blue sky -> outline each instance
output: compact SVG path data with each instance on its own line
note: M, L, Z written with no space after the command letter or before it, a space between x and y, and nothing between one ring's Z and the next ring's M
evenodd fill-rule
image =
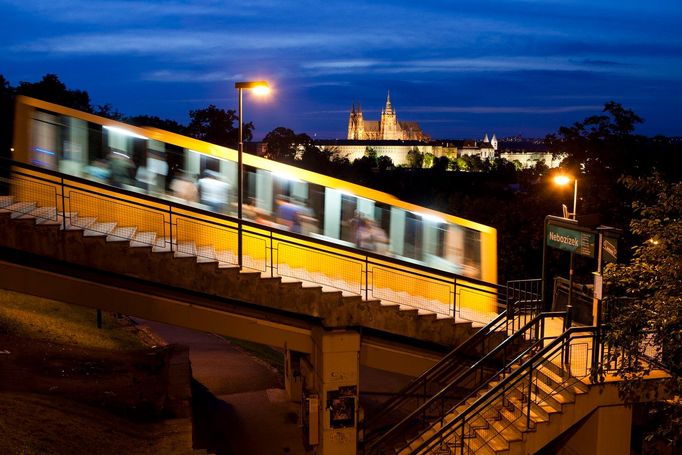
M235 80L269 79L275 90L268 100L245 99L245 119L255 121L257 138L280 125L321 138L345 138L350 103L361 102L366 118L377 119L389 89L399 120L418 120L426 132L437 138L480 137L484 134L540 136L600 111L605 101L616 100L646 119L639 131L646 134L682 135L682 88L682 4L679 0L563 1L556 0L358 1L188 1L0 0L0 72L13 84L38 80L46 73L55 73L71 88L87 90L94 104L110 103L125 115L148 114L187 122L187 111L213 104L225 108L236 109Z

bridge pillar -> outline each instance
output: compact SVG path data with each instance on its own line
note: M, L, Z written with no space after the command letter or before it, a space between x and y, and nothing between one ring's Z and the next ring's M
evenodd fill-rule
M313 331L314 350L310 357L311 377L312 384L305 384L307 388L318 397L317 422L311 422L316 427L319 437L315 451L315 455L355 455L357 451L357 432L358 418L360 333L343 329L330 331L315 327Z
M599 407L590 415L577 424L570 432L562 447L555 447L557 455L566 455L578 453L585 455L598 455L602 454L619 455L630 455L630 447L632 420L632 407L624 405Z
M301 372L301 365L300 365L303 354L290 350L285 343L284 374L285 391L289 401L298 402L302 401L303 378Z

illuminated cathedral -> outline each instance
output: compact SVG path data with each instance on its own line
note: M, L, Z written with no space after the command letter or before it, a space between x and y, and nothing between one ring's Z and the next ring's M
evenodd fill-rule
M348 140L393 140L416 141L429 141L430 137L424 134L419 124L413 121L397 121L397 115L392 106L389 92L387 98L385 107L382 111L380 120L364 120L362 110L360 104L356 108L354 103L350 113L348 128Z

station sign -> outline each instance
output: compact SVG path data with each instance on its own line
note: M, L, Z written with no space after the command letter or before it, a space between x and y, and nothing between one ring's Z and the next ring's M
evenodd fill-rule
M548 246L591 258L595 258L595 249L596 237L595 233L584 229L580 229L576 226L560 224L553 221L547 222L546 245Z

